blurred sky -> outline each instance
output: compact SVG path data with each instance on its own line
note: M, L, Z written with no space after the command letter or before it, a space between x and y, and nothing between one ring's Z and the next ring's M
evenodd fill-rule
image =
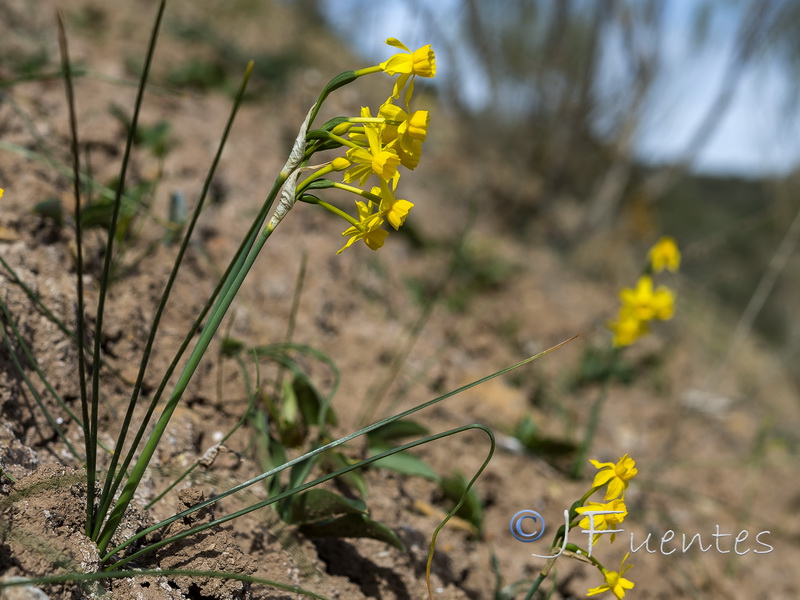
M709 30L712 42L706 45L703 52L697 52L690 43L692 5L697 0L673 0L667 7L664 36L665 73L652 93L650 106L637 139L637 156L647 163L662 163L680 158L693 133L713 102L729 60L744 3L721 3ZM708 139L693 164L696 172L749 176L785 174L800 162L800 110L784 111L787 95L786 74L778 65L763 61L741 74L732 102L712 137ZM408 0L339 0L319 3L327 19L354 48L373 64L386 59L393 51L382 43L388 37L397 37L413 49L427 43L436 44L419 13ZM460 0L438 0L425 5L437 17L440 33L448 30L447 24L459 22L462 10ZM488 100L480 79L467 72L460 75L464 93L475 107L479 107ZM610 72L608 80L613 81L613 71L620 63L614 59L613 49L609 48L600 61ZM437 55L437 67L441 73L448 68ZM353 23L358 23L358 35L353 35Z

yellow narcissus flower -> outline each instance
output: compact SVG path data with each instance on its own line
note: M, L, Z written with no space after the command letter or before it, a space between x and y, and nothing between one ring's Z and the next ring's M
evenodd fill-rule
M620 524L628 514L627 509L622 498L617 498L606 503L588 502L585 506L575 509L579 514L583 514L589 511L614 511L619 514L596 514L591 516L586 516L580 521L579 526L584 530L593 530L597 531L614 530L618 529ZM596 543L600 534L594 534L593 543ZM612 532L611 541L613 542L616 534ZM591 522L593 522L593 527L590 528Z
M590 461L594 467L601 470L595 476L592 486L594 488L608 484L608 488L605 496L606 500L622 497L624 492L628 485L629 480L633 478L638 472L634 460L625 453L616 464L611 462L604 463L594 460Z
M639 280L635 289L625 288L620 292L620 298L624 307L632 312L636 319L643 321L647 321L657 318L665 321L672 317L674 310L674 296L668 288L660 286L654 291L652 278L644 274Z
M632 565L625 566L625 563L631 553L627 553L623 559L620 568L619 572L609 571L603 568L601 571L607 584L588 590L587 596L591 596L610 591L619 599L624 598L626 591L632 589L635 585L633 582L623 577L624 573L628 571Z
M614 334L613 345L616 347L631 345L648 331L647 323L638 319L633 311L623 306L619 312L617 320L608 323L608 327Z
M410 210L415 205L407 200L399 199L395 199L394 195L385 182L382 182L380 187L373 187L371 193L381 198L379 212L389 223L396 231L403 224Z
M401 146L406 146L410 149L412 141L422 142L426 140L429 123L429 112L421 109L410 114L392 103L390 99L379 108L379 116L386 119L382 140L386 145L398 139Z
M386 43L391 46L404 50L405 51L394 55L379 65L380 69L390 75L400 74L400 76L395 84L392 97L399 98L400 92L411 79L411 84L406 95L406 103L413 91L413 76L429 78L435 77L436 71L435 55L431 45L426 45L412 52L411 50L395 38L387 38Z
M396 168L400 165L400 158L394 149L382 143L383 124L378 123L364 123L363 130L363 135L366 139L366 147L350 148L346 153L347 159L352 163L352 167L344 173L344 182L349 183L357 179L362 186L370 175L374 174L384 181L393 180L395 185L400 176ZM371 118L369 108L362 106L361 117ZM356 138L361 143L359 134Z
M673 237L664 236L649 250L648 257L654 273L658 273L666 269L672 272L676 272L680 265L681 256L676 242Z
M398 136L402 144L404 139L413 140L417 140L421 142L426 140L429 123L429 112L424 110L418 110L410 114L398 128Z
M337 255L352 245L355 241L363 239L367 246L373 250L377 250L382 247L388 234L386 230L381 229L384 220L379 213L374 212L375 205L371 202L367 203L359 201L356 201L357 208L359 216L359 223L350 227L341 234L344 236L349 236L350 238L345 245L337 253Z

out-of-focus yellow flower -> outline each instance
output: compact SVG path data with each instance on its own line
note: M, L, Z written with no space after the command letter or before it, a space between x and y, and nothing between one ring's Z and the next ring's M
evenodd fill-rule
M661 286L654 290L652 278L644 274L639 280L635 289L625 288L619 294L624 308L630 310L635 318L641 321L647 321L657 318L665 321L672 317L674 310L674 296L668 288Z
M623 559L618 572L601 569L601 571L607 584L588 590L587 596L591 596L610 591L619 599L624 598L626 591L632 589L636 584L622 576L630 569L632 565L624 565L630 553L627 553Z
M622 497L629 481L639 472L635 465L635 461L625 453L616 464L611 462L601 463L595 460L590 460L593 466L599 470L594 479L592 486L593 488L602 486L608 484L608 488L604 499L609 500Z
M1 199L4 193L4 191L1 187L0 190L0 197Z
M395 38L387 38L386 43L391 46L404 50L404 52L396 54L379 65L382 70L390 75L400 74L400 76L395 84L392 97L399 98L400 92L410 80L409 88L406 94L406 104L413 91L413 77L418 76L428 78L435 77L436 71L435 55L431 45L426 45L412 52L411 50Z
M366 203L360 201L356 201L357 208L359 216L359 223L350 227L341 234L344 236L350 236L345 245L336 253L339 254L355 242L363 239L367 246L372 250L376 250L382 247L389 232L380 228L384 221L379 212L374 212L375 204L371 202Z
M604 531L607 530L616 530L627 515L627 509L622 498L617 498L606 503L594 502L588 502L583 506L576 509L579 514L583 514L590 511L614 511L616 514L597 514L590 516L586 516L580 521L579 526L584 530ZM601 534L594 534L593 543L596 543ZM612 543L615 538L615 533L610 533ZM590 527L591 521L593 521L593 527Z
M654 273L658 273L666 269L672 272L676 272L679 269L681 257L676 241L671 236L664 236L649 250L648 257Z
M619 312L617 320L609 322L608 327L614 334L613 345L616 347L631 345L648 331L647 322L639 320L633 311L623 306Z

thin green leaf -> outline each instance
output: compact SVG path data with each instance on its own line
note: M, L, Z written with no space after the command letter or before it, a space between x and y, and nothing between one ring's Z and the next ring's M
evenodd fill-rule
M304 421L308 424L317 424L321 422L323 418L321 413L326 401L321 395L308 377L301 373L300 376L295 377L292 382L293 391L295 395ZM327 424L335 426L338 421L334 412L329 410L327 413Z
M387 425L369 433L367 437L370 444L384 443L408 437L427 435L429 432L428 428L413 420L400 420Z
M49 198L38 203L32 209L34 213L51 220L59 227L64 226L64 211L62 202L59 198L53 197L54 198Z
M351 470L341 475L339 481L345 485L350 490L362 498L368 498L368 486L360 470ZM332 451L327 453L320 458L320 462L323 468L328 471L336 471L357 463L358 461L350 458L338 451ZM305 480L294 482L297 486Z
M389 469L405 475L416 476L421 477L436 482L440 479L436 472L425 462L420 458L414 455L406 453L398 453L382 460L380 466L382 468ZM369 447L368 452L369 456L377 455L390 449L391 446L377 444Z
M453 502L460 502L461 505L455 514L474 525L477 531L482 531L483 515L483 506L474 488L470 486L464 476L459 471L450 477L441 478L440 486L445 496Z
M337 493L324 489L311 489L304 493L292 496L286 520L287 524L299 525L310 524L345 514L364 514L368 511L363 501L359 500L349 499Z

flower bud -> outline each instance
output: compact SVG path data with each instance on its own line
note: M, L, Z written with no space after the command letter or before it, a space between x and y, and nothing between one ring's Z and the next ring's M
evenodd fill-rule
M332 160L331 163L332 168L336 171L343 171L351 166L351 162L347 158L343 157L337 157Z
M342 122L334 127L331 131L334 135L341 136L347 133L352 126L352 123L346 122Z

